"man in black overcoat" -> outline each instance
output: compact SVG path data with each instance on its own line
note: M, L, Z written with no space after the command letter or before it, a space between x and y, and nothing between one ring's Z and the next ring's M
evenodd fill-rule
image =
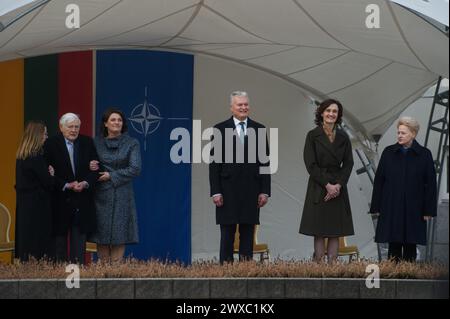
M233 251L236 228L239 224L239 256L241 260L252 259L255 226L260 223L259 216L260 210L267 202L271 192L271 179L268 169L269 164L267 139L265 127L261 124L252 120L248 117L249 111L249 99L246 92L237 91L232 93L230 99L232 117L214 126L214 133L212 142L211 161L209 168L210 194L216 207L216 222L220 227L221 232L220 249L220 263L233 262ZM260 138L263 143L257 143ZM265 146L265 150L259 150Z
M48 139L44 146L44 153L48 164L53 166L55 173L55 190L52 197L53 217L53 234L55 238L55 256L57 261L69 261L73 263L84 263L84 259L87 235L96 229L96 221L94 201L94 191L98 173L89 170L90 161L99 159L92 138L79 134L81 122L77 115L72 113L65 113L60 120L60 133Z

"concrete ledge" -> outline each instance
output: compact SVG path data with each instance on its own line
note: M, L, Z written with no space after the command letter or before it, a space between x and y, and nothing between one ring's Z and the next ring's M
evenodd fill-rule
M17 280L0 280L0 299L18 299L19 297L19 281Z
M47 280L33 279L31 280L19 280L19 299L57 299L57 280Z
M210 298L210 284L209 279L204 279L200 278L198 279L173 279L173 298L188 299L206 299Z
M80 288L67 288L65 280L57 280L57 288L56 290L58 299L95 299L96 297L97 285L97 281L94 279L80 279Z
M169 299L173 297L173 280L161 278L162 279L155 278L153 279L135 279L135 295L136 299Z
M130 278L120 279L80 279L80 288L67 288L64 280L0 280L0 299L68 299L96 299L169 299L173 298L182 299L207 299L211 298L230 299L266 299L275 298L279 299L320 298L348 298L411 299L449 299L449 280L428 280L384 279L380 280L380 288L367 289L364 278L218 278L201 278L197 279L167 278L146 278L138 279Z
M433 298L438 299L449 299L449 284L448 280L444 281L434 281L433 290Z
M391 279L385 279L381 280L379 288L367 288L366 284L365 279L361 279L360 284L360 299L396 299L397 280Z
M430 299L434 298L434 281L430 280L415 280L413 281L405 279L401 279L397 281L396 297L399 299L418 299L416 298L425 299Z
M322 293L321 298L334 299L340 298L349 299L356 299L360 298L360 281L363 279L344 278L338 279L340 278L323 278L322 281Z
M248 278L248 297L251 298L257 298L255 299L262 298L266 299L269 298L285 298L285 285L286 279L282 278Z
M96 298L99 299L134 299L135 295L135 280L131 278L132 279L122 278L117 278L115 279L97 279L97 283Z
M285 298L293 298L297 299L302 298L300 299L309 298L321 298L322 294L322 290L323 280L315 278L294 278L286 280L285 285Z
M247 298L248 294L247 289L248 284L247 279L227 278L219 278L215 279L210 279L210 297L213 298L228 299L226 298L235 299Z

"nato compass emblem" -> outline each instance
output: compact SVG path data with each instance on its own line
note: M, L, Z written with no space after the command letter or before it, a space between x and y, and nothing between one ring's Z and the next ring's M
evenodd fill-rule
M144 151L146 151L146 142L147 136L155 132L160 126L161 120L191 120L188 118L168 118L166 119L161 116L159 109L155 106L148 102L148 87L145 87L145 98L143 103L135 106L131 112L130 121L131 125L135 131L144 136Z
M135 131L144 136L144 151L146 151L146 140L147 136L151 134L157 130L160 125L160 121L163 119L158 108L148 102L147 87L145 89L145 99L143 104L140 104L134 107L131 113L131 117L129 119L132 126Z

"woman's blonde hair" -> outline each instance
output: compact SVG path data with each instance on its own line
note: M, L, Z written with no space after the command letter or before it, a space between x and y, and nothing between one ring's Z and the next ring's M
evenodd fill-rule
M406 116L400 118L397 124L397 128L401 125L407 126L409 130L417 136L418 132L419 132L420 126L417 120L411 117Z
M31 156L34 156L42 152L44 141L43 137L45 132L46 127L45 124L39 121L30 121L27 125L22 137L20 144L16 153L16 159L20 159L23 160Z

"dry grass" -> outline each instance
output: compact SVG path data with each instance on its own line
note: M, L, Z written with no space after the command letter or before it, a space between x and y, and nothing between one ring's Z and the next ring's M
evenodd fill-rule
M249 277L302 278L367 278L366 266L373 262L367 261L355 262L351 263L319 264L309 261L285 261L277 260L269 264L262 264L254 262L242 262L221 266L214 262L196 262L189 266L173 263L165 263L157 261L145 261L129 260L118 264L105 264L97 263L80 267L81 278L230 278ZM384 261L378 264L381 278L435 279L448 279L448 266L440 264L414 263L396 263ZM56 265L52 263L40 261L32 261L27 263L11 265L0 264L0 279L47 279L66 278L65 265L61 264Z

